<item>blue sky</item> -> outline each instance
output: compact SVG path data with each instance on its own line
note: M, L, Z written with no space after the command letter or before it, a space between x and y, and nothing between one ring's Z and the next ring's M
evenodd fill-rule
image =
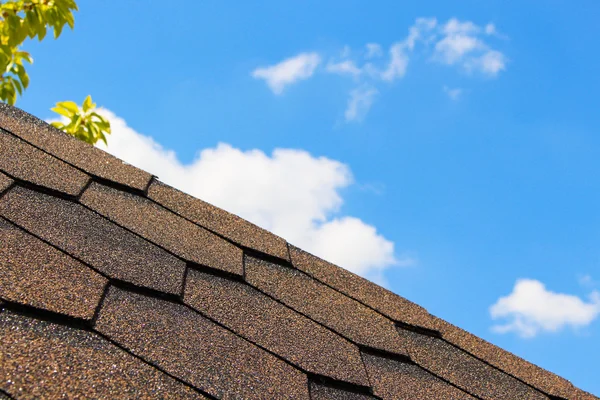
M600 6L596 1L503 1L486 0L397 2L393 1L303 1L293 5L276 1L234 2L179 1L175 7L164 1L106 0L101 2L81 1L74 31L66 31L59 40L25 44L36 61L29 69L32 84L17 106L43 118L53 118L49 108L57 101L71 99L81 102L88 93L105 109L116 129L107 150L152 172L172 184L263 225L295 243L374 280L427 308L430 312L566 378L584 389L600 395L600 381L595 360L600 358L600 119L599 107L600 29L596 21Z

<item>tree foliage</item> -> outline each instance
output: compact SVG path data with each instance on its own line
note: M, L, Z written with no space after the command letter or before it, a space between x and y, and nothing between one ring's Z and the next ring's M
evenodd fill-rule
M107 143L105 134L110 133L110 122L96 112L96 104L92 102L91 96L88 94L80 108L75 102L71 101L58 102L51 110L67 118L67 122L53 122L52 125L83 141L93 144L100 140Z
M16 0L4 1L0 0L0 70L2 74L0 78L0 100L4 101L11 105L15 104L18 98L29 85L30 80L25 67L26 63L32 64L33 60L30 54L20 48L27 38L41 41L46 37L48 30L52 30L55 39L61 35L63 28L67 25L72 29L74 25L74 17L73 12L79 10L74 0ZM52 110L68 119L67 123L54 123L53 125L78 138L92 144L100 140L106 141L105 134L110 133L110 123L95 112L96 106L88 95L81 108L71 101L58 102Z

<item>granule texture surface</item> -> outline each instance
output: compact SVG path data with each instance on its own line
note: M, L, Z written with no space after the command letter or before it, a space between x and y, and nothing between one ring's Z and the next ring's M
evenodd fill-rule
M23 231L0 217L0 299L74 317L84 319L91 319L99 302L107 280L83 264Z
M181 293L186 264L172 255L134 234L120 227L81 205L27 189L16 187L0 199L0 214L30 232L79 259L112 278L171 294Z
M0 170L16 179L22 180L30 183L60 192L72 196L77 196L89 181L89 176L58 159L5 132L0 129Z
M111 287L100 311L96 327L101 332L143 359L157 365L173 375L218 398L269 399L308 399L307 376L280 359L259 348L184 306Z
M23 399L56 398L66 397L75 398L150 399L160 398L167 399L207 399L199 393L122 350L94 333L34 319L5 311L0 314L0 335L2 342L0 349L0 388L16 398Z
M185 302L206 315L231 329L242 336L310 372L359 385L367 386L368 382L358 347L338 335L243 283L196 271L189 271L185 291Z

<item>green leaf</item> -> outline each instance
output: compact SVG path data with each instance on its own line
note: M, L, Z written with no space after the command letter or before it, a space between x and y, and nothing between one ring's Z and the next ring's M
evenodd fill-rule
M57 103L57 107L58 106L62 107L72 112L72 114L76 114L79 113L80 110L76 103L72 101L65 101Z
M86 113L90 110L96 106L92 103L92 101L91 97L89 94L85 99L83 103L83 109L84 113Z
M73 115L72 113L65 109L57 106L58 107L51 108L51 111L69 118Z

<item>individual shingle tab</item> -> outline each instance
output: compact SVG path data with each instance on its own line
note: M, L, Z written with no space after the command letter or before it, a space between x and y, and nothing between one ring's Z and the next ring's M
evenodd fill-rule
M295 267L347 295L373 308L383 314L396 321L429 329L435 329L432 316L423 308L361 277L317 257L294 246L290 246L290 254L292 263Z
M1 130L0 131L0 170L16 178L73 196L77 196L90 180L89 176L56 158Z
M441 339L423 335L410 331L399 329L399 334L405 339L408 344L411 359L424 368L468 392L483 399L548 399L546 396L511 376L506 374L459 349Z
M168 302L121 290L111 287L100 311L96 329L111 338L137 355L177 377L218 398L239 399L308 399L308 385L306 375L278 358L219 326L183 305Z
M238 244L285 260L289 259L286 241L279 237L237 216L177 190L154 179L148 190L148 196L162 205L202 226L227 238Z
M245 261L246 280L252 285L279 300L291 308L332 329L343 336L359 344L402 355L407 354L403 341L397 333L393 322L385 317L360 303L332 289L295 269L278 265L246 256Z
M4 174L0 172L0 194L10 187L10 186L13 182L13 180Z
M0 378L0 387L16 398L56 398L153 399L207 399L199 393L120 349L96 334L22 316L8 312L1 312L0 317Z
M524 360L443 320L435 317L435 323L436 329L442 333L442 337L449 342L482 359L494 366L510 374L551 395L567 398L571 398L576 397L573 386L569 381Z
M242 336L309 372L360 385L369 386L358 348L338 335L270 298L244 283L238 282L197 271L190 270L187 276L184 301L203 314L220 323Z
M347 390L335 387L328 386L311 381L310 384L310 390L311 400L375 400L376 398L372 396L354 392Z
M373 387L374 393L379 396L384 400L411 400L415 399L424 400L475 400L475 398L467 393L447 383L412 363L406 363L391 359L368 354L364 354L363 356Z
M107 280L84 265L31 235L0 218L0 297L8 301L23 304L74 317L86 319L91 319L99 302Z
M43 121L19 109L0 103L0 127L16 135L49 153L95 176L140 190L145 190L152 176L148 173L132 166L117 158L95 147L66 134Z
M242 251L234 245L145 198L121 191L93 182L82 195L80 201L85 205L120 225L161 246L187 260L202 265L239 275L243 275L243 268Z
M0 214L30 232L88 264L110 277L171 294L181 294L186 264L172 255L142 239L138 236L120 227L81 205L20 187L16 187L0 199Z

